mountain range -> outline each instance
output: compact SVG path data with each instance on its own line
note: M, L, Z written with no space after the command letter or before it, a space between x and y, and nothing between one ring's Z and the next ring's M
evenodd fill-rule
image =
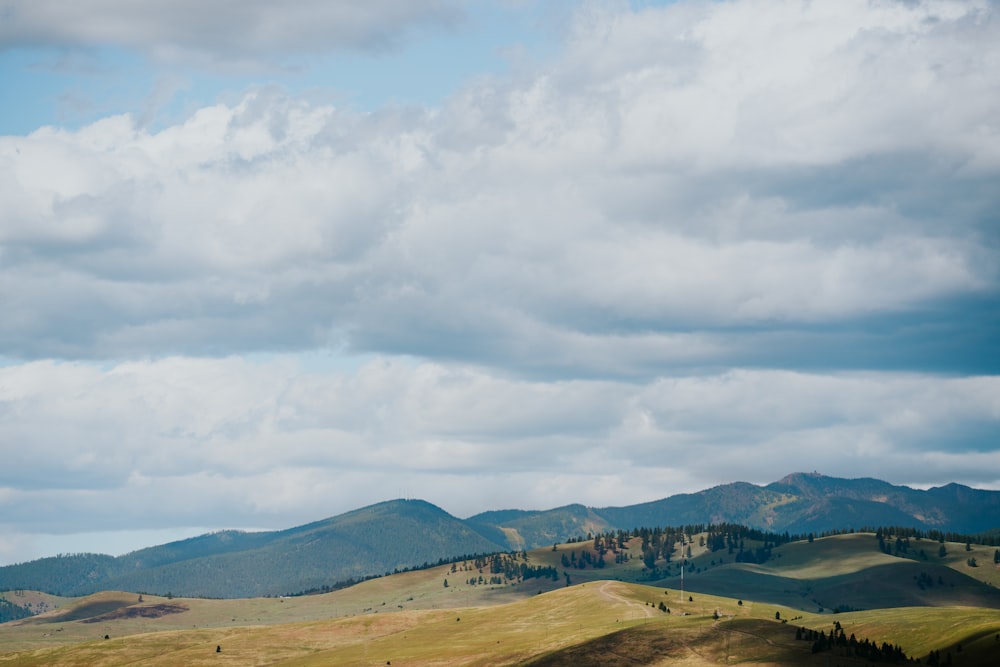
M595 508L577 504L542 511L506 510L485 512L462 520L423 500L392 500L287 530L259 532L219 531L118 556L85 554L51 557L0 568L0 590L31 589L62 595L81 595L111 589L201 597L243 597L294 594L478 554L543 547L586 535L647 527L732 523L770 532L800 534L891 526L956 534L972 534L1000 528L1000 491L978 490L955 483L922 491L869 478L843 479L812 473L797 473L765 486L738 482L631 506Z

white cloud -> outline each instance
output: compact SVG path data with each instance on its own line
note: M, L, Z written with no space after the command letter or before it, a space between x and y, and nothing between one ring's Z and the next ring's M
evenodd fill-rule
M993 7L987 2L871 2L852 0L830 4L775 2L687 3L632 13L608 9L582 15L558 78L571 90L585 86L617 110L622 136L618 158L637 167L693 167L707 170L737 163L755 168L784 164L807 165L843 161L860 154L931 148L936 150L970 152L996 167L997 128L984 116L992 94L981 75L992 62L997 27ZM943 104L948 100L963 99L963 105Z
M1 203L9 214L0 225L8 267L0 285L13 313L0 339L20 356L98 356L308 348L328 344L536 368L552 357L531 352L556 348L563 371L633 372L637 364L664 365L677 360L669 340L690 343L691 359L739 364L741 340L717 330L776 322L795 327L911 311L933 301L988 293L997 287L995 232L982 222L995 202L995 91L979 73L997 57L996 23L988 7L973 4L862 9L861 5L753 5L755 30L732 32L746 8L741 4L675 6L632 14L607 14L577 30L562 61L530 76L478 81L435 110L389 110L365 115L314 105L267 88L250 91L238 102L199 109L183 123L152 133L136 127L131 116L112 117L74 132L49 128L0 142ZM668 342L660 351L629 362L649 336ZM620 338L637 342L631 353L617 344ZM831 83L826 69L847 79Z

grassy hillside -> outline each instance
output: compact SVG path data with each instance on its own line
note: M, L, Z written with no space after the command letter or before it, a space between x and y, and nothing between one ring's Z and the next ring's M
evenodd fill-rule
M1000 614L989 610L957 608L879 610L836 615L803 613L780 606L698 594L682 601L679 591L614 581L596 581L533 595L507 604L459 606L445 609L403 609L334 617L343 592L297 599L207 600L146 598L142 607L162 610L160 617L138 615L134 596L111 592L86 598L54 615L0 630L0 665L176 665L239 664L300 666L337 665L613 665L617 664L754 665L864 665L865 660L839 652L812 653L810 643L795 639L796 625L828 632L835 620L857 637L900 644L911 656L924 657L934 649L952 653L956 666L993 664L990 644L1000 629ZM429 579L429 573L408 573L395 583L411 587L414 574ZM16 647L15 635L35 637L35 645ZM672 601L669 614L655 606L664 599ZM775 620L775 614L796 619L788 624Z
M1000 646L1000 603L992 586L965 575L964 544L945 543L947 554L936 563L892 556L879 550L875 535L856 533L778 546L765 564L736 563L688 535L692 556L686 561L683 593L677 577L636 584L649 574L638 554L642 541L633 540L603 567L561 568L564 555L579 564L594 542L568 543L533 551L524 558L476 559L375 579L325 595L217 600L160 597L110 592L62 602L58 609L30 619L0 625L0 665L248 664L267 665L514 665L715 664L859 665L871 663L841 649L813 654L810 641L796 640L796 626L828 632L839 622L849 635L895 644L926 663L931 650L952 655L952 665L993 665ZM499 571L516 567L556 568L558 577L506 577ZM920 587L912 572L933 567L943 583ZM824 596L841 600L855 611L832 613Z
M710 555L704 554L690 561L684 581L688 589L769 601L802 610L825 611L915 606L974 605L1000 609L1000 591L982 580L998 575L990 561L990 575L982 568L983 579L970 576L967 567L956 559L926 562L892 556L879 551L872 534L855 534L791 543L777 548L769 561L761 565L734 563L712 566L707 561ZM664 585L679 586L679 576L675 574L661 581Z

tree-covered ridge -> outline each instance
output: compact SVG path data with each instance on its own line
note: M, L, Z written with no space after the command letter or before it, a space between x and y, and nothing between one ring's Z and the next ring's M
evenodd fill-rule
M64 554L0 568L0 590L7 591L21 589L39 590L58 595L90 586L99 586L120 572L120 563L115 557L101 554L82 553L78 554Z
M610 562L619 565L631 562L636 549L642 549L644 563L648 557L655 563L652 552L669 563L671 551L679 542L682 546L680 558L683 558L683 545L693 543L693 534L708 532L708 537L715 544L740 543L737 563L743 551L743 538L758 543L756 550L752 545L744 557L748 563L756 556L763 562L769 556L771 547L800 538L795 536L773 534L737 525L690 525L674 527L637 528L630 531L622 530L572 537L564 544L571 549L562 551L559 566L543 561L539 563L537 550L532 557L524 550L460 557L450 561L451 586L456 580L461 584L472 586L514 586L535 579L558 581L564 580L566 585L572 585L574 571L593 569L601 570ZM656 579L667 574L651 564L639 577L629 577L639 580ZM325 592L353 584L353 580L324 586L306 593ZM698 535L699 547L706 548L706 534ZM409 570L426 569L436 565L426 563ZM559 544L552 544L552 551L559 551ZM761 540L767 555L761 555ZM449 586L449 579L445 578L442 585ZM650 544L660 545L658 549L651 549Z
M34 611L24 606L16 604L8 600L0 598L0 623L26 618L33 615Z
M489 553L505 549L445 512L427 502L398 500L382 503L318 522L281 531L254 533L227 531L142 550L116 558L89 554L64 556L0 568L0 587L43 590L62 595L80 595L108 589L116 589L201 597L243 597L285 594L320 588L338 581L355 580L454 557L458 554Z

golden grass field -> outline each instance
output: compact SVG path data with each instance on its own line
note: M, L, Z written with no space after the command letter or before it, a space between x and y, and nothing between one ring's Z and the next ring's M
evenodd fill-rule
M462 572L444 566L377 579L328 594L302 597L213 600L143 596L142 604L135 593L107 592L78 599L48 599L63 606L44 615L0 625L0 666L68 665L93 666L142 665L589 665L865 665L865 661L832 652L812 654L809 642L795 641L795 625L827 631L840 621L846 633L901 645L910 656L923 658L932 650L952 653L953 665L1000 665L1000 610L974 607L893 607L835 614L810 612L797 607L695 592L616 580L637 574L642 565L635 559L623 565L569 572L573 583L531 580L517 586L468 586ZM815 577L842 576L905 561L869 549L863 536L840 536L782 546L781 556L762 566L745 566L787 582L803 582ZM586 542L531 552L531 563L559 562L562 550L588 548ZM990 550L987 572L980 579L988 582L995 573ZM692 565L711 556L694 549ZM967 557L952 559L953 568L962 568ZM950 552L963 550L965 545L948 545ZM671 610L669 614L657 608L661 601ZM776 612L790 623L775 621Z

